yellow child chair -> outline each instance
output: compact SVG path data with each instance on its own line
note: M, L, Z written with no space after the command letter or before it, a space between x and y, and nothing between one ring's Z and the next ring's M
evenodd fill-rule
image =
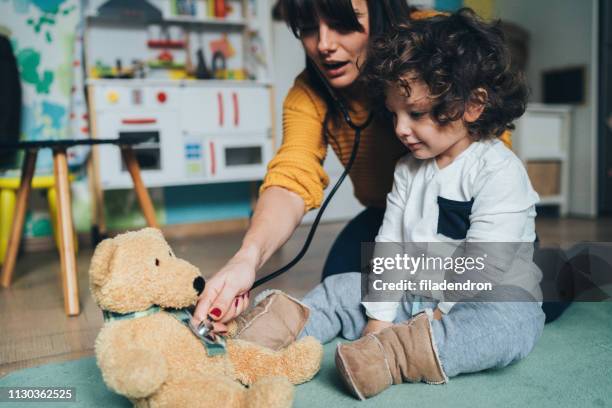
M20 182L20 177L0 177L0 265L4 262L12 225L16 203L16 193L19 188ZM32 189L46 189L50 216L54 238L57 248L60 249L60 240L57 228L57 205L55 183L53 175L43 175L39 176L34 176L32 180ZM78 242L75 237L74 243L75 251L78 251ZM68 180L73 181L75 176L70 175Z

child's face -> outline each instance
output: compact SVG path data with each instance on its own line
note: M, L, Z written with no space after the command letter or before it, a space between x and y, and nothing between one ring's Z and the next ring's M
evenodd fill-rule
M395 132L400 141L409 148L414 156L419 159L437 158L438 164L448 164L460 153L470 145L472 141L462 120L457 120L441 126L434 122L430 114L431 102L427 86L421 81L414 79L409 79L411 93L409 97L404 96L401 86L388 87L386 94L386 107L393 115Z

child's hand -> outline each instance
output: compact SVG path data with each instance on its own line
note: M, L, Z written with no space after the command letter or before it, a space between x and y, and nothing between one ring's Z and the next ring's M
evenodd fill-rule
M393 323L391 322L382 321L373 319L369 319L362 333L362 337L372 333L376 333L384 329L393 325Z

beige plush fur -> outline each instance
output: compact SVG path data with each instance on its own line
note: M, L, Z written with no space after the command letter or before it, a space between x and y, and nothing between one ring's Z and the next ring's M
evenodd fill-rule
M314 338L304 338L277 352L240 340L227 340L227 354L209 357L199 339L173 316L163 311L148 316L106 323L99 334L95 346L97 361L107 387L127 397L138 407L290 407L293 400L293 385L310 380L319 370L322 357L322 346ZM159 230L149 228L126 233L99 243L90 265L90 289L98 305L104 310L123 314L146 310L154 304L165 308L181 308L195 304L198 295L192 282L201 275L196 267L183 260L176 258Z

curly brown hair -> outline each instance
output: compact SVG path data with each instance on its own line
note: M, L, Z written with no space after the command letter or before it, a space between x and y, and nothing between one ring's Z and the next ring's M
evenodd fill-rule
M469 134L477 140L498 137L506 130L514 129L512 122L524 113L527 100L528 91L523 74L511 68L509 52L498 23L485 23L471 9L465 8L449 15L439 15L427 19L414 21L409 25L372 40L363 77L378 106L384 106L384 95L388 87L399 86L407 97L411 91L407 76L422 80L429 90L432 104L431 117L437 124L444 125L462 118L467 106L471 103L483 105L484 109L477 120L466 124Z

